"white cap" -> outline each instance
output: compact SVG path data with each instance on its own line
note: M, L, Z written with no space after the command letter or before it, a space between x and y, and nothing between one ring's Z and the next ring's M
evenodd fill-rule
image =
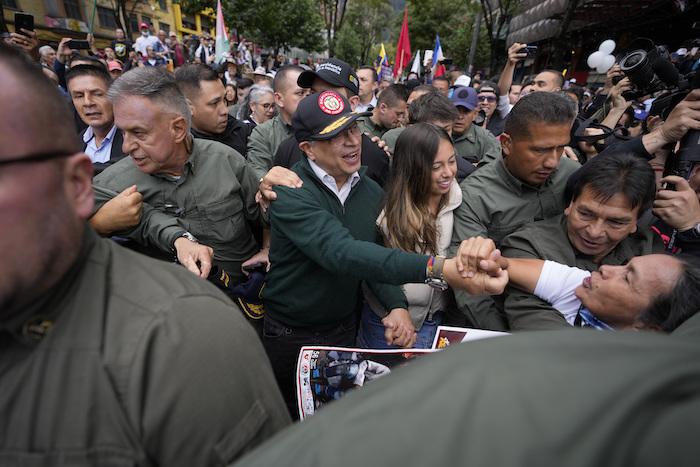
M471 77L470 77L466 75L460 75L455 81L454 85L457 86L469 86L471 82Z

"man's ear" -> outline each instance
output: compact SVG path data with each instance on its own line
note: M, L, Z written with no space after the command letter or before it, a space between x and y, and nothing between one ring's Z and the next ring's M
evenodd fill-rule
M507 157L510 153L512 144L513 144L512 139L510 135L505 133L502 133L500 137L500 143L504 153Z
M274 100L278 107L282 108L283 106L284 108L284 102L282 96L279 92L274 92L273 96Z
M688 177L692 179L700 170L700 164L696 163L690 173Z
M193 105L191 100L189 99L187 99L188 104L190 108L191 114L193 117L195 114L195 109Z
M309 141L304 141L299 143L299 147L302 152L306 154L307 157L311 160L315 161L315 156L313 152L313 147L310 143Z
M187 122L183 117L179 116L171 120L169 130L174 142L180 144L188 135L187 126Z
M359 104L360 103L360 99L358 95L356 95L349 97L348 100L350 104L351 110L354 111Z
M89 157L83 153L78 153L67 158L63 168L64 186L69 200L73 206L75 211L81 219L88 219L92 214L94 203L94 197L92 185L93 170L94 170L93 164Z
M661 116L657 115L653 115L655 116L647 116L646 121L647 130L650 132L654 130L660 123L662 121Z
M573 203L574 201L573 198L569 205L564 211L564 213L566 216L570 216L571 211L573 207Z

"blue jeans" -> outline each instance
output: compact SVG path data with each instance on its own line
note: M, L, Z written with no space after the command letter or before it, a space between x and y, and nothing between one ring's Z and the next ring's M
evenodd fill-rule
M263 344L273 369L276 379L291 415L295 419L299 418L298 408L296 402L296 368L300 350L302 346L323 346L356 347L356 315L353 314L339 325L331 330L319 332L302 328L293 328L272 319L266 314L264 318L263 329Z
M361 328L359 335L359 340L362 348L383 349L395 349L398 347L391 345L387 345L384 336L385 328L377 314L365 303L362 311ZM438 326L442 325L443 315L443 311L438 311L433 315L432 319L426 319L421 327L417 332L418 338L413 348L418 348L427 349L431 348Z

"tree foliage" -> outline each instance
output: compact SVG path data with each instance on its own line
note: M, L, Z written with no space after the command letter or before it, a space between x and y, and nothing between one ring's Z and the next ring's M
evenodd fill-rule
M222 5L226 24L229 29L236 29L239 34L266 47L281 48L297 47L312 51L320 51L326 46L321 33L323 25L321 15L314 4L314 0L226 0ZM216 0L179 0L183 10L190 13L200 12L211 7L215 12Z
M374 48L381 40L387 30L391 25L394 12L388 0L352 0L348 5L343 26L337 38L335 56L353 65L371 64L375 59Z
M487 39L490 45L491 51L491 70L498 68L498 64L503 62L507 56L507 52L505 47L507 30L509 22L513 15L518 11L518 6L521 0L480 0L483 16L483 21L487 34Z
M335 56L335 47L341 30L343 25L346 11L346 7L349 0L315 0L317 3L317 11L321 11L322 17L323 27L326 33L326 41L329 52L329 56Z
M465 69L467 65L475 20L480 7L478 3L467 0L436 0L429 2L422 0L409 0L407 4L408 12L408 25L412 52L429 50L433 51L437 34L440 38L441 46L446 57L452 58L458 69ZM481 39L478 44L476 58L478 64L482 60L488 60L488 48ZM392 44L397 43L404 15L399 14L395 21L391 40Z
M137 31L131 31L130 23L129 19L132 13L134 13L140 5L150 6L146 0L131 1L129 6L127 4L127 0L110 0L110 5L112 8L117 26L125 31L126 37L131 37L131 34Z

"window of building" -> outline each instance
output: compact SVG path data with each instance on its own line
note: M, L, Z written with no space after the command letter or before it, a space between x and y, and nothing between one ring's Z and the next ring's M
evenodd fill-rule
M186 13L183 15L182 22L182 26L185 28L196 31L197 29L196 25L196 21L194 15L190 13Z
M16 0L0 0L0 5L4 8L15 10L19 10Z
M137 35L140 31L139 26L139 22L136 14L132 13L129 18L130 29L132 33L132 34Z
M79 0L63 0L66 17L78 20L83 21L82 11Z
M58 18L63 16L58 5L58 0L44 0L44 5L46 9L47 16L54 18ZM3 6L5 1L3 0Z
M168 11L167 0L158 0L158 4L161 11L166 12Z
M159 30L164 30L166 34L166 36L168 35L170 31L170 27L169 24L161 22L159 22Z
M116 29L117 25L115 17L114 10L98 6L97 7L97 12L99 23L103 28L110 29Z
M206 30L207 32L214 27L214 22L209 16L201 15L201 22L202 30L204 31Z

